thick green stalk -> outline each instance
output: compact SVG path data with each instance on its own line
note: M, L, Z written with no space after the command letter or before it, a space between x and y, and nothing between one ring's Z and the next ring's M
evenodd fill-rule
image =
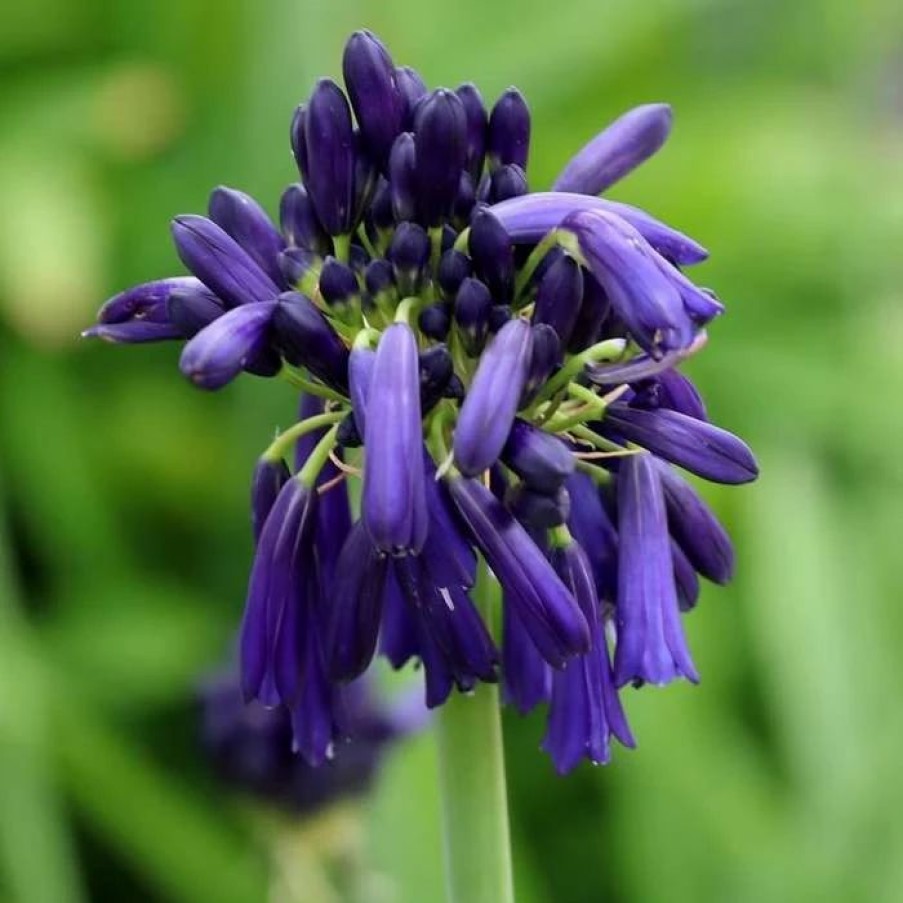
M513 903L514 899L502 734L497 686L480 683L472 695L453 694L440 710L438 720L439 758L448 903ZM498 589L483 566L474 595L483 616L490 625L493 618L491 599Z

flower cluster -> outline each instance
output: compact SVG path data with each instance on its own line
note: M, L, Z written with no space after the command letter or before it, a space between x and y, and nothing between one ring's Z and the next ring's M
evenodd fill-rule
M546 749L562 773L581 761L607 762L612 738L634 745L618 695L623 686L698 679L680 621L699 596L698 575L722 584L733 576L733 550L723 527L672 464L707 480L737 485L757 477L756 461L743 441L711 424L696 389L675 367L705 344L705 325L724 310L715 295L690 281L681 270L707 257L700 244L636 208L596 196L655 152L670 133L671 113L667 105L643 105L623 115L575 155L548 192L530 193L526 176L532 120L523 96L512 87L487 110L475 85L428 90L415 70L396 66L376 36L361 30L350 37L342 59L346 91L324 78L291 118L290 141L301 179L281 195L278 230L255 200L230 188L213 190L207 216L178 216L171 226L178 255L192 274L139 285L107 301L88 334L123 343L186 338L179 367L196 386L218 390L243 371L284 380L301 391L300 418L263 452L252 478L252 517L256 548L241 633L241 681L244 698L290 711L295 745L311 764L328 758L343 730L343 695L379 651L397 668L413 659L424 667L427 705L440 706L453 690L501 679L505 699L523 712L548 703ZM502 592L501 620L471 597L481 571ZM358 517L347 484L362 476Z

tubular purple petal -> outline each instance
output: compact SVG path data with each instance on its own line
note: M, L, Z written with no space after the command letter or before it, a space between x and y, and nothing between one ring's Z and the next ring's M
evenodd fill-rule
M426 503L424 483L418 351L415 336L407 324L395 323L384 331L377 349L368 397L365 430L365 454L362 497L362 517L375 546L382 552L400 554L419 551L425 539L426 525Z
M527 321L517 319L507 322L489 344L481 357L471 385L462 405L454 436L454 454L456 466L467 476L477 475L494 463L499 456L512 426L517 408L527 380L532 348L532 332Z
M530 488L541 492L554 493L574 471L575 460L570 450L562 440L517 417L513 424L502 451L501 457L506 466L520 476Z
M517 607L518 614L541 654L554 667L561 667L570 656L586 651L589 646L588 625L575 600L552 569L549 563L524 529L482 483L473 479L455 478L449 482L450 493L473 538L508 596Z
M118 323L100 323L85 330L80 334L84 338L98 338L114 344L138 344L177 339L184 337L180 329L173 324L139 319Z
M279 265L279 254L285 247L285 241L261 206L250 196L243 192L220 185L211 194L208 204L208 216L237 242L255 261L275 284L279 284L282 277Z
M750 449L742 440L727 431L710 424L667 409L645 410L630 407L620 403L614 403L607 408L601 431L606 434L614 433L703 478L717 483L740 484L752 481L758 476L758 466Z
M209 288L229 306L236 306L253 302L264 302L273 300L279 293L279 288L250 255L230 236L219 226L207 218L193 215L182 215L172 221L171 230L178 254L183 263Z
M169 322L178 329L185 338L191 338L224 313L222 301L202 284L198 281L195 286L175 289L166 301L166 311Z
M280 200L280 223L283 234L290 246L302 248L321 256L331 253L333 249L331 239L318 219L311 200L303 185L296 183L285 189Z
M693 682L699 681L681 628L663 493L657 469L651 455L639 454L622 458L618 474L618 522L619 542L615 672L618 687L630 682L666 684L682 676Z
M292 476L283 458L274 461L266 458L261 458L256 462L252 477L251 490L251 512L252 532L255 543L259 540L264 524L282 488Z
M672 122L671 107L666 104L647 104L632 109L614 121L581 149L566 165L554 183L552 190L590 195L597 195L618 181L658 151L670 133Z
M168 300L174 292L181 290L189 290L201 287L201 283L195 277L171 277L138 285L119 293L104 303L97 314L98 325L119 324L143 318L150 312L166 308Z
M561 255L549 268L539 282L532 319L533 324L546 324L552 327L559 336L562 347L567 347L570 341L580 313L581 304L584 294L584 281L582 269L570 255Z
M506 229L512 241L516 243L534 243L539 241L549 232L559 226L564 218L574 212L595 210L617 215L633 226L655 250L678 265L690 265L707 259L708 253L702 246L678 231L660 222L640 209L622 203L580 194L561 192L536 192L499 203L490 208Z
M538 705L551 699L552 670L541 655L516 612L516 603L506 599L503 605L502 640L502 696L505 703L514 706L520 714L525 715Z

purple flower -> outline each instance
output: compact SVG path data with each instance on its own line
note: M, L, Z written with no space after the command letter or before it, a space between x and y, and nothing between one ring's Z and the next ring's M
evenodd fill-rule
M610 759L610 741L613 736L626 747L633 748L635 744L615 685L589 560L576 542L553 553L556 570L577 599L590 625L592 646L589 652L570 661L562 671L553 674L547 731L542 747L551 757L559 774L570 772L584 757L594 764L607 763Z
M539 240L556 227L571 213L586 211L600 211L618 216L635 228L652 247L666 258L681 266L698 263L708 258L708 252L696 242L674 229L665 225L639 209L626 204L584 195L564 192L536 192L500 203L491 208L515 243L531 243Z
M98 338L116 344L138 344L176 339L184 337L181 331L177 326L167 322L158 322L141 319L137 319L119 323L101 323L84 330L81 334L83 338Z
M385 330L377 350L368 397L365 436L366 453L362 499L362 517L373 543L380 551L395 554L419 551L425 539L427 526L422 457L422 435L418 356L416 340L410 326L397 322Z
M514 164L526 171L528 161L531 125L529 109L523 96L517 89L512 87L506 90L495 103L489 117L488 152L490 167L507 164Z
M259 540L265 522L282 488L292 476L283 458L273 460L262 456L257 462L253 471L251 489L251 509L252 531L255 543Z
M212 390L220 388L230 381L258 354L264 349L268 340L268 333L277 305L275 300L234 308L209 324L185 345L179 363L180 368L184 375L201 388Z
M562 583L529 535L482 484L475 480L458 478L449 481L451 495L471 534L513 605L541 655L554 667L561 667L570 656L586 651L589 645L588 625L574 598Z
M343 75L353 109L359 125L364 144L374 160L381 168L385 168L388 162L389 153L396 136L401 132L404 112L404 101L398 87L394 64L387 50L380 40L369 31L362 30L354 33L346 43L343 58Z
M680 620L663 491L655 462L649 454L637 454L623 459L617 473L619 542L615 669L617 686L631 682L664 685L681 676L698 683L699 677L689 653Z
M280 223L282 232L290 246L302 248L320 255L324 255L332 251L332 241L317 218L311 199L303 185L295 183L284 190L280 200Z
M457 87L456 93L460 99L464 108L466 123L466 138L465 167L474 183L478 181L483 168L486 149L488 126L488 118L481 94L476 86L469 82Z
M97 320L99 325L122 324L135 321L141 321L165 323L168 318L165 314L170 297L176 292L201 288L201 283L193 277L172 277L141 284L115 295L103 304L98 313Z
M748 446L736 436L707 422L667 409L643 410L615 402L607 408L601 427L602 434L619 436L642 447L667 460L713 482L729 484L741 484L754 480L758 474L758 466Z
M572 192L589 195L598 195L657 152L666 140L671 130L672 118L671 107L666 104L649 104L634 108L621 116L584 146L566 165L553 185L553 191Z
M564 347L568 345L577 323L584 294L584 282L582 270L574 259L567 255L561 255L549 268L543 276L538 287L532 320L534 324L547 324L554 329Z
M526 383L532 347L532 335L529 324L522 320L516 319L508 322L489 344L481 359L461 409L454 436L454 454L456 466L467 476L476 476L497 460L512 426L517 408Z
M569 448L557 437L541 430L519 418L514 421L501 453L501 457L506 466L523 479L528 486L541 492L554 493L574 471L575 461Z
M538 705L550 700L552 683L552 670L540 653L519 617L515 603L506 598L503 607L502 646L502 690L504 702L515 707L520 714L527 714Z
M476 212L472 219L469 246L470 254L476 273L487 285L496 303L510 302L515 270L514 252L511 241L505 229L489 209Z
M280 290L254 259L230 236L217 224L201 216L185 215L174 218L172 225L172 234L179 257L188 269L230 307L255 302L273 301Z

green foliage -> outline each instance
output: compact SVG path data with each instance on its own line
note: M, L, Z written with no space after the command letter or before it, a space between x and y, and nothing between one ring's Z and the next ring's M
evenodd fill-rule
M615 191L691 232L714 252L701 272L728 304L729 315L712 327L710 347L691 365L717 420L745 437L759 453L764 477L752 487L708 493L740 547L739 576L730 589L708 592L687 623L703 685L626 694L640 749L560 781L537 749L543 724L505 714L519 901L897 901L903 896L903 733L900 580L903 281L903 99L898 2L664 0L642 3L589 0L533 6L507 0L431 5L400 0L152 3L148 0L34 0L0 12L0 195L0 899L20 903L140 900L249 903L266 898L264 831L205 775L193 736L192 688L199 674L219 661L239 615L249 554L245 485L255 455L292 415L291 393L250 379L208 398L180 380L172 348L84 347L74 338L104 298L126 285L176 270L166 225L173 213L201 210L214 183L239 185L274 207L278 189L294 177L286 139L288 115L318 73L338 73L341 42L353 27L370 26L433 82L476 81L488 96L516 82L535 109L531 183L547 185L568 155L606 121L637 102L671 100L676 132L662 154ZM423 736L392 758L364 815L372 901L437 901L441 884L435 750Z

